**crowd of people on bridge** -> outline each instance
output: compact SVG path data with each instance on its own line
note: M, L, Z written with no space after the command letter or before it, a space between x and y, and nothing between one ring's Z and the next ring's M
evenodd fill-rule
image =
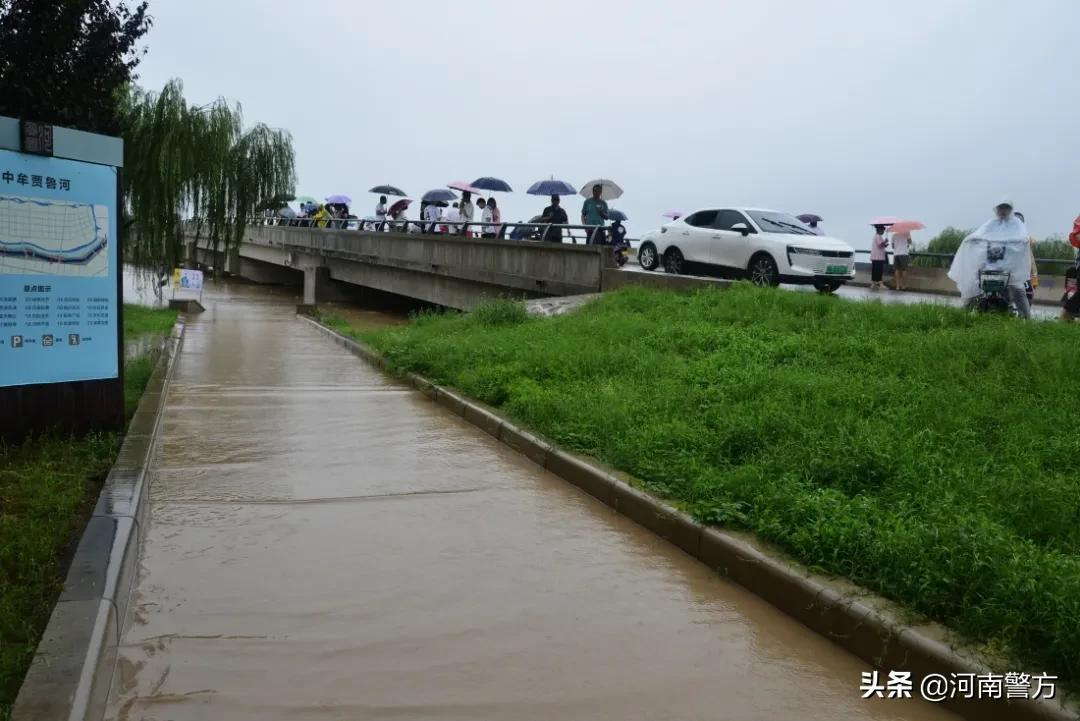
M567 239L576 240L579 232L587 244L607 244L625 241L626 231L621 213L611 212L606 201L601 197L602 187L596 184L592 189L592 196L585 199L580 213L580 226L573 226L558 194L550 196L550 204L527 222L505 223L496 197L478 197L474 204L472 192L463 191L458 201L421 201L419 221L408 218L409 200L401 199L389 205L386 195L379 196L372 217L360 218L350 212L349 204L342 202L301 202L299 213L287 205L276 211L266 211L266 221L277 225L428 234L453 234L489 238L508 238L516 240L537 240L560 243Z

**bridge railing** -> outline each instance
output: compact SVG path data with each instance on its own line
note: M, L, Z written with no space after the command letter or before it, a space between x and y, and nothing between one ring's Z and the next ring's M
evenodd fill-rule
M299 228L372 232L412 233L430 235L450 235L493 238L503 240L541 241L549 237L549 231L559 238L559 242L567 241L574 244L591 244L606 236L606 227L575 224L561 224L530 222L514 222L494 223L478 221L469 222L440 220L436 221L413 220L331 219L324 221L326 225L320 226L313 218L276 218L256 218L251 221L251 226L295 227ZM193 233L201 222L197 219L188 219L183 221L186 232Z
M921 267L928 267L949 268L956 253L944 253L924 251L912 251L909 255L914 266ZM1042 258L1035 258L1035 264L1041 268L1052 267L1060 267L1062 272L1076 264L1076 259ZM865 256L867 261L871 250L855 250L857 255ZM895 254L887 250L887 261L890 261ZM926 259L926 262L916 262L918 259Z

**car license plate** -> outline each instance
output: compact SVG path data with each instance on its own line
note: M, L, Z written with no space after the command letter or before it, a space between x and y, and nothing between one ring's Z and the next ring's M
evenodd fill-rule
M831 265L826 268L826 274L847 274L848 270L847 266L841 265Z

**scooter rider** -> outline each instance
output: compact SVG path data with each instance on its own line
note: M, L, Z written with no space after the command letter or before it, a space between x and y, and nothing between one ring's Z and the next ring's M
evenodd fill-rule
M996 205L994 217L965 239L955 254L947 276L957 284L963 304L972 308L977 302L982 291L979 285L979 272L991 264L998 270L1009 272L1008 297L1020 316L1030 318L1030 307L1024 286L1031 274L1029 235L1025 225L1014 213L1014 204L1006 199Z

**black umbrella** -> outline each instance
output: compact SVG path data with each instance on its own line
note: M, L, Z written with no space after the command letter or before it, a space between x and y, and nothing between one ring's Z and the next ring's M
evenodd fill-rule
M506 181L492 177L481 177L471 183L472 187L483 190L498 192L512 192L512 188Z
M450 190L445 188L440 188L438 189L430 190L422 196L422 200L429 203L436 202L441 202L446 203L458 200L458 196Z
M407 195L404 191L394 186L386 184L388 185L377 185L368 192L383 195L387 195L403 197Z
M818 215L809 213L796 216L799 220L807 224L815 222L823 222L823 219Z

